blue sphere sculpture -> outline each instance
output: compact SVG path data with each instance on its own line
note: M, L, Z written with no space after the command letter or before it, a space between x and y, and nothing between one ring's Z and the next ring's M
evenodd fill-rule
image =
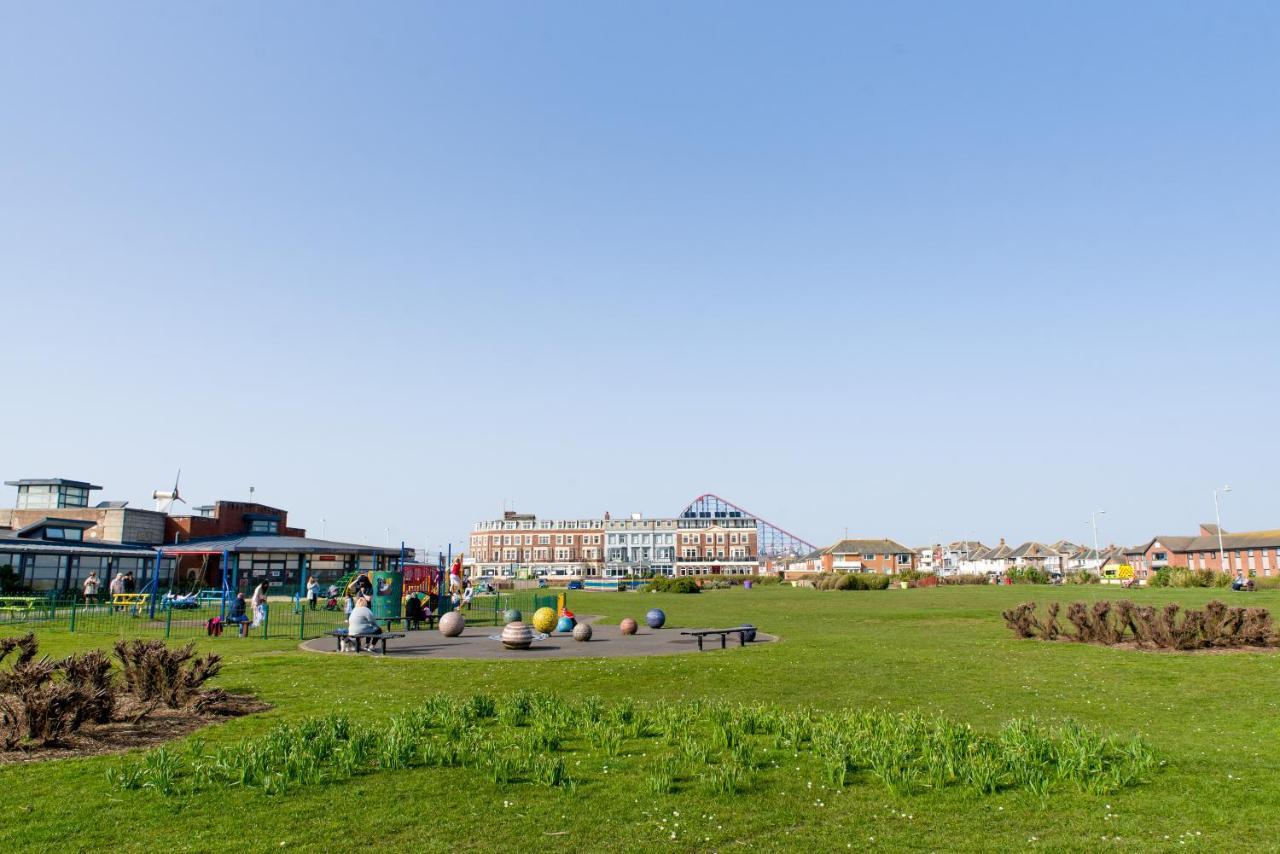
M518 622L522 621L522 612L518 609L511 608L505 610L503 616L504 624L514 622Z
M662 609L654 608L648 611L645 618L647 625L653 629L660 629L665 623L666 616Z
M573 617L562 616L557 620L556 632L561 633L567 633L572 632L576 622Z

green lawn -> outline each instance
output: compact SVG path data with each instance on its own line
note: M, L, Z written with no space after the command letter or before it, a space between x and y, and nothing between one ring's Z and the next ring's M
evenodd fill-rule
M1144 785L1105 797L1058 790L1046 802L1022 791L980 797L958 789L898 798L862 775L841 790L826 788L818 769L805 758L759 777L749 793L723 797L691 785L672 795L648 795L641 784L638 757L611 761L588 753L574 757L574 794L523 783L500 788L469 769L394 771L272 796L236 789L170 797L108 788L105 773L120 757L0 767L5 807L0 813L0 850L76 849L177 850L341 850L390 845L407 850L722 850L741 847L819 851L876 846L891 850L1275 849L1280 840L1280 751L1277 747L1280 657L1269 654L1193 655L1142 653L1088 646L1014 639L999 614L1018 601L1104 597L1199 605L1211 598L1240 597L1228 591L1021 587L957 587L903 591L839 592L768 588L708 592L697 596L600 593L571 593L573 610L618 619L659 605L674 626L754 623L783 642L737 650L652 658L522 662L430 662L313 655L289 641L203 641L228 658L219 686L258 695L275 709L201 732L210 745L263 733L278 721L338 710L379 720L436 692L502 694L522 688L638 701L699 697L829 708L862 707L938 712L988 730L1017 715L1077 719L1096 729L1144 737L1167 763ZM53 655L110 643L108 636L47 632L41 650ZM1280 592L1264 591L1247 600L1280 612Z

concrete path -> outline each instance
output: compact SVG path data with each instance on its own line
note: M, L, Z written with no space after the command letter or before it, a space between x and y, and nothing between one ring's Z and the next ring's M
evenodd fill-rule
M633 636L623 636L616 625L598 625L592 622L593 638L587 642L577 642L568 634L554 634L544 640L534 642L529 650L508 650L489 636L501 634L501 626L468 627L457 638L446 638L436 630L406 632L406 637L387 641L387 657L410 658L514 660L527 660L664 655L699 652L696 638L680 635L681 626L653 630L643 626ZM301 647L308 651L348 655L356 653L336 653L336 639L326 636L304 642ZM719 637L704 640L705 654L720 653ZM756 640L747 647L775 641L775 637L757 631ZM736 635L729 635L725 652L740 649ZM592 618L582 618L589 623Z

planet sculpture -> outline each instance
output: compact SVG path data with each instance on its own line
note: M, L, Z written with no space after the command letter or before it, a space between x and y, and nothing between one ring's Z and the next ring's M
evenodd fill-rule
M590 625L586 623L580 623L573 626L572 635L574 640L580 642L586 642L591 640L592 634L592 629Z
M513 621L505 626L501 635L501 642L507 649L518 650L528 650L533 640L533 633L528 625L520 621Z
M636 621L632 618L628 617L623 619L619 624L619 628L622 635L633 635L636 633L638 626Z
M461 612L451 611L440 618L439 623L439 629L442 635L446 637L456 637L462 634L465 627L465 617Z
M558 617L556 611L549 607L544 607L539 609L534 613L532 621L533 628L539 632L544 633L549 633L555 630Z
M665 613L660 608L653 608L648 611L645 618L647 625L653 629L661 629L665 623L666 617Z
M568 616L561 616L557 622L556 627L556 633L567 633L572 632L576 623L575 618Z
M503 618L504 623L518 622L522 621L522 614L519 609L509 608L504 611Z

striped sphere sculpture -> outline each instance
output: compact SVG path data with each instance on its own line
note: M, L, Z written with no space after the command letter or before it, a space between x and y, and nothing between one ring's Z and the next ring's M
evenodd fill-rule
M633 618L627 617L622 620L619 625L619 628L622 635L633 635L636 633L638 626L637 622Z
M439 629L442 635L446 637L456 637L462 634L465 627L465 617L461 612L451 611L440 618L439 623Z
M580 642L586 642L591 640L592 634L592 629L590 625L586 623L578 623L573 627L572 634L574 640Z
M501 642L505 648L513 650L525 650L529 649L533 639L532 629L526 624L520 621L513 621L505 626L501 634Z

